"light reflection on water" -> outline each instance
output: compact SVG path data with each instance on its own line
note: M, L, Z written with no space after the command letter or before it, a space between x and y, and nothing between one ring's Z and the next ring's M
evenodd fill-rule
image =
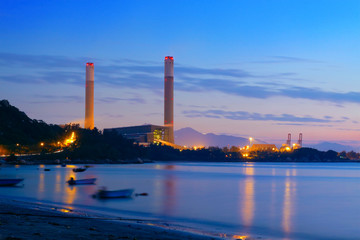
M283 231L287 234L291 233L292 231L292 223L293 219L292 218L295 214L294 202L296 197L296 183L291 176L296 176L296 169L292 169L290 174L290 170L287 170L286 174L285 185L284 197L283 210L283 222L282 220Z
M45 180L44 172L40 172L39 177L38 191L36 192L38 192L38 196L40 199L43 198L43 194L45 190L45 182L44 178Z
M245 181L240 181L240 190L240 195L244 197L243 198L242 202L240 202L240 207L242 210L243 225L247 226L248 227L252 225L253 224L253 220L255 208L254 201L254 190L255 192L254 185L254 180L253 175L256 173L252 164L247 164L244 168L244 173L246 176ZM242 192L241 190L242 188L243 190Z
M65 212L80 206L120 215L125 212L141 216L174 220L211 231L236 234L238 236L252 235L269 236L286 239L301 239L360 238L360 218L360 167L356 164L324 164L220 163L181 163L173 164L160 163L156 164L132 165L96 165L82 173L74 173L72 169L79 166L74 165L65 167L47 166L52 171L44 172L45 166L22 166L2 168L0 172L2 178L15 177L25 178L23 188L7 188L1 194L63 204ZM101 201L91 197L102 185L111 190L135 187L136 193L147 192L149 196L124 200L120 199ZM70 177L79 178L97 178L97 185L68 186L66 182Z

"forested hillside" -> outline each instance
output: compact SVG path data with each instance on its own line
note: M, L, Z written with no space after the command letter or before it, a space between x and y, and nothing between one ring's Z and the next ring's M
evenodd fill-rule
M36 144L42 141L49 141L57 139L64 134L64 129L57 125L50 125L40 120L35 120L31 119L23 112L19 111L19 109L13 106L6 100L0 100L0 145L9 145L16 144L29 145Z

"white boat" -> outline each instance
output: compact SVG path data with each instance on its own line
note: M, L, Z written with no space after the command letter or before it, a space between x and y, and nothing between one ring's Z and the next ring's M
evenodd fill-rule
M69 178L71 179L66 182L70 185L78 185L91 184L95 184L96 178L84 179L80 179L76 180L73 178Z
M100 189L95 196L99 198L130 198L132 195L134 191L134 189L128 189L116 190L110 191L102 189Z

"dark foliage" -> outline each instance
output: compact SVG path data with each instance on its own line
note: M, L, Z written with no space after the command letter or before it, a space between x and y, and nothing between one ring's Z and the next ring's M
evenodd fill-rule
M77 129L76 134L78 139L66 152L68 158L75 159L92 159L90 160L105 159L115 160L124 159L133 159L139 157L143 157L144 153L144 148L136 144L132 141L114 133L103 134L96 128L92 130L84 129Z
M25 113L20 111L15 107L10 105L7 100L0 100L0 145L13 145L18 143L22 145L30 145L39 143L41 141L51 141L57 139L64 134L64 129L57 125L49 125L44 122L40 120L33 120L28 117Z

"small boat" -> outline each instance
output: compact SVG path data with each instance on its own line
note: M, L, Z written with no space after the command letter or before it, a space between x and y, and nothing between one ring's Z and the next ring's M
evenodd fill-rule
M148 193L136 193L135 196L148 196Z
M91 184L95 184L96 178L85 179L81 179L75 180L75 179L71 177L69 181L68 179L67 183L70 185L80 185Z
M0 179L0 186L13 186L19 183L25 179Z
M44 171L51 171L51 169L45 168Z
M110 191L104 189L100 189L95 196L95 197L102 198L130 198L132 195L134 191L134 189L126 189Z
M73 172L83 172L88 168L75 168L74 167Z

